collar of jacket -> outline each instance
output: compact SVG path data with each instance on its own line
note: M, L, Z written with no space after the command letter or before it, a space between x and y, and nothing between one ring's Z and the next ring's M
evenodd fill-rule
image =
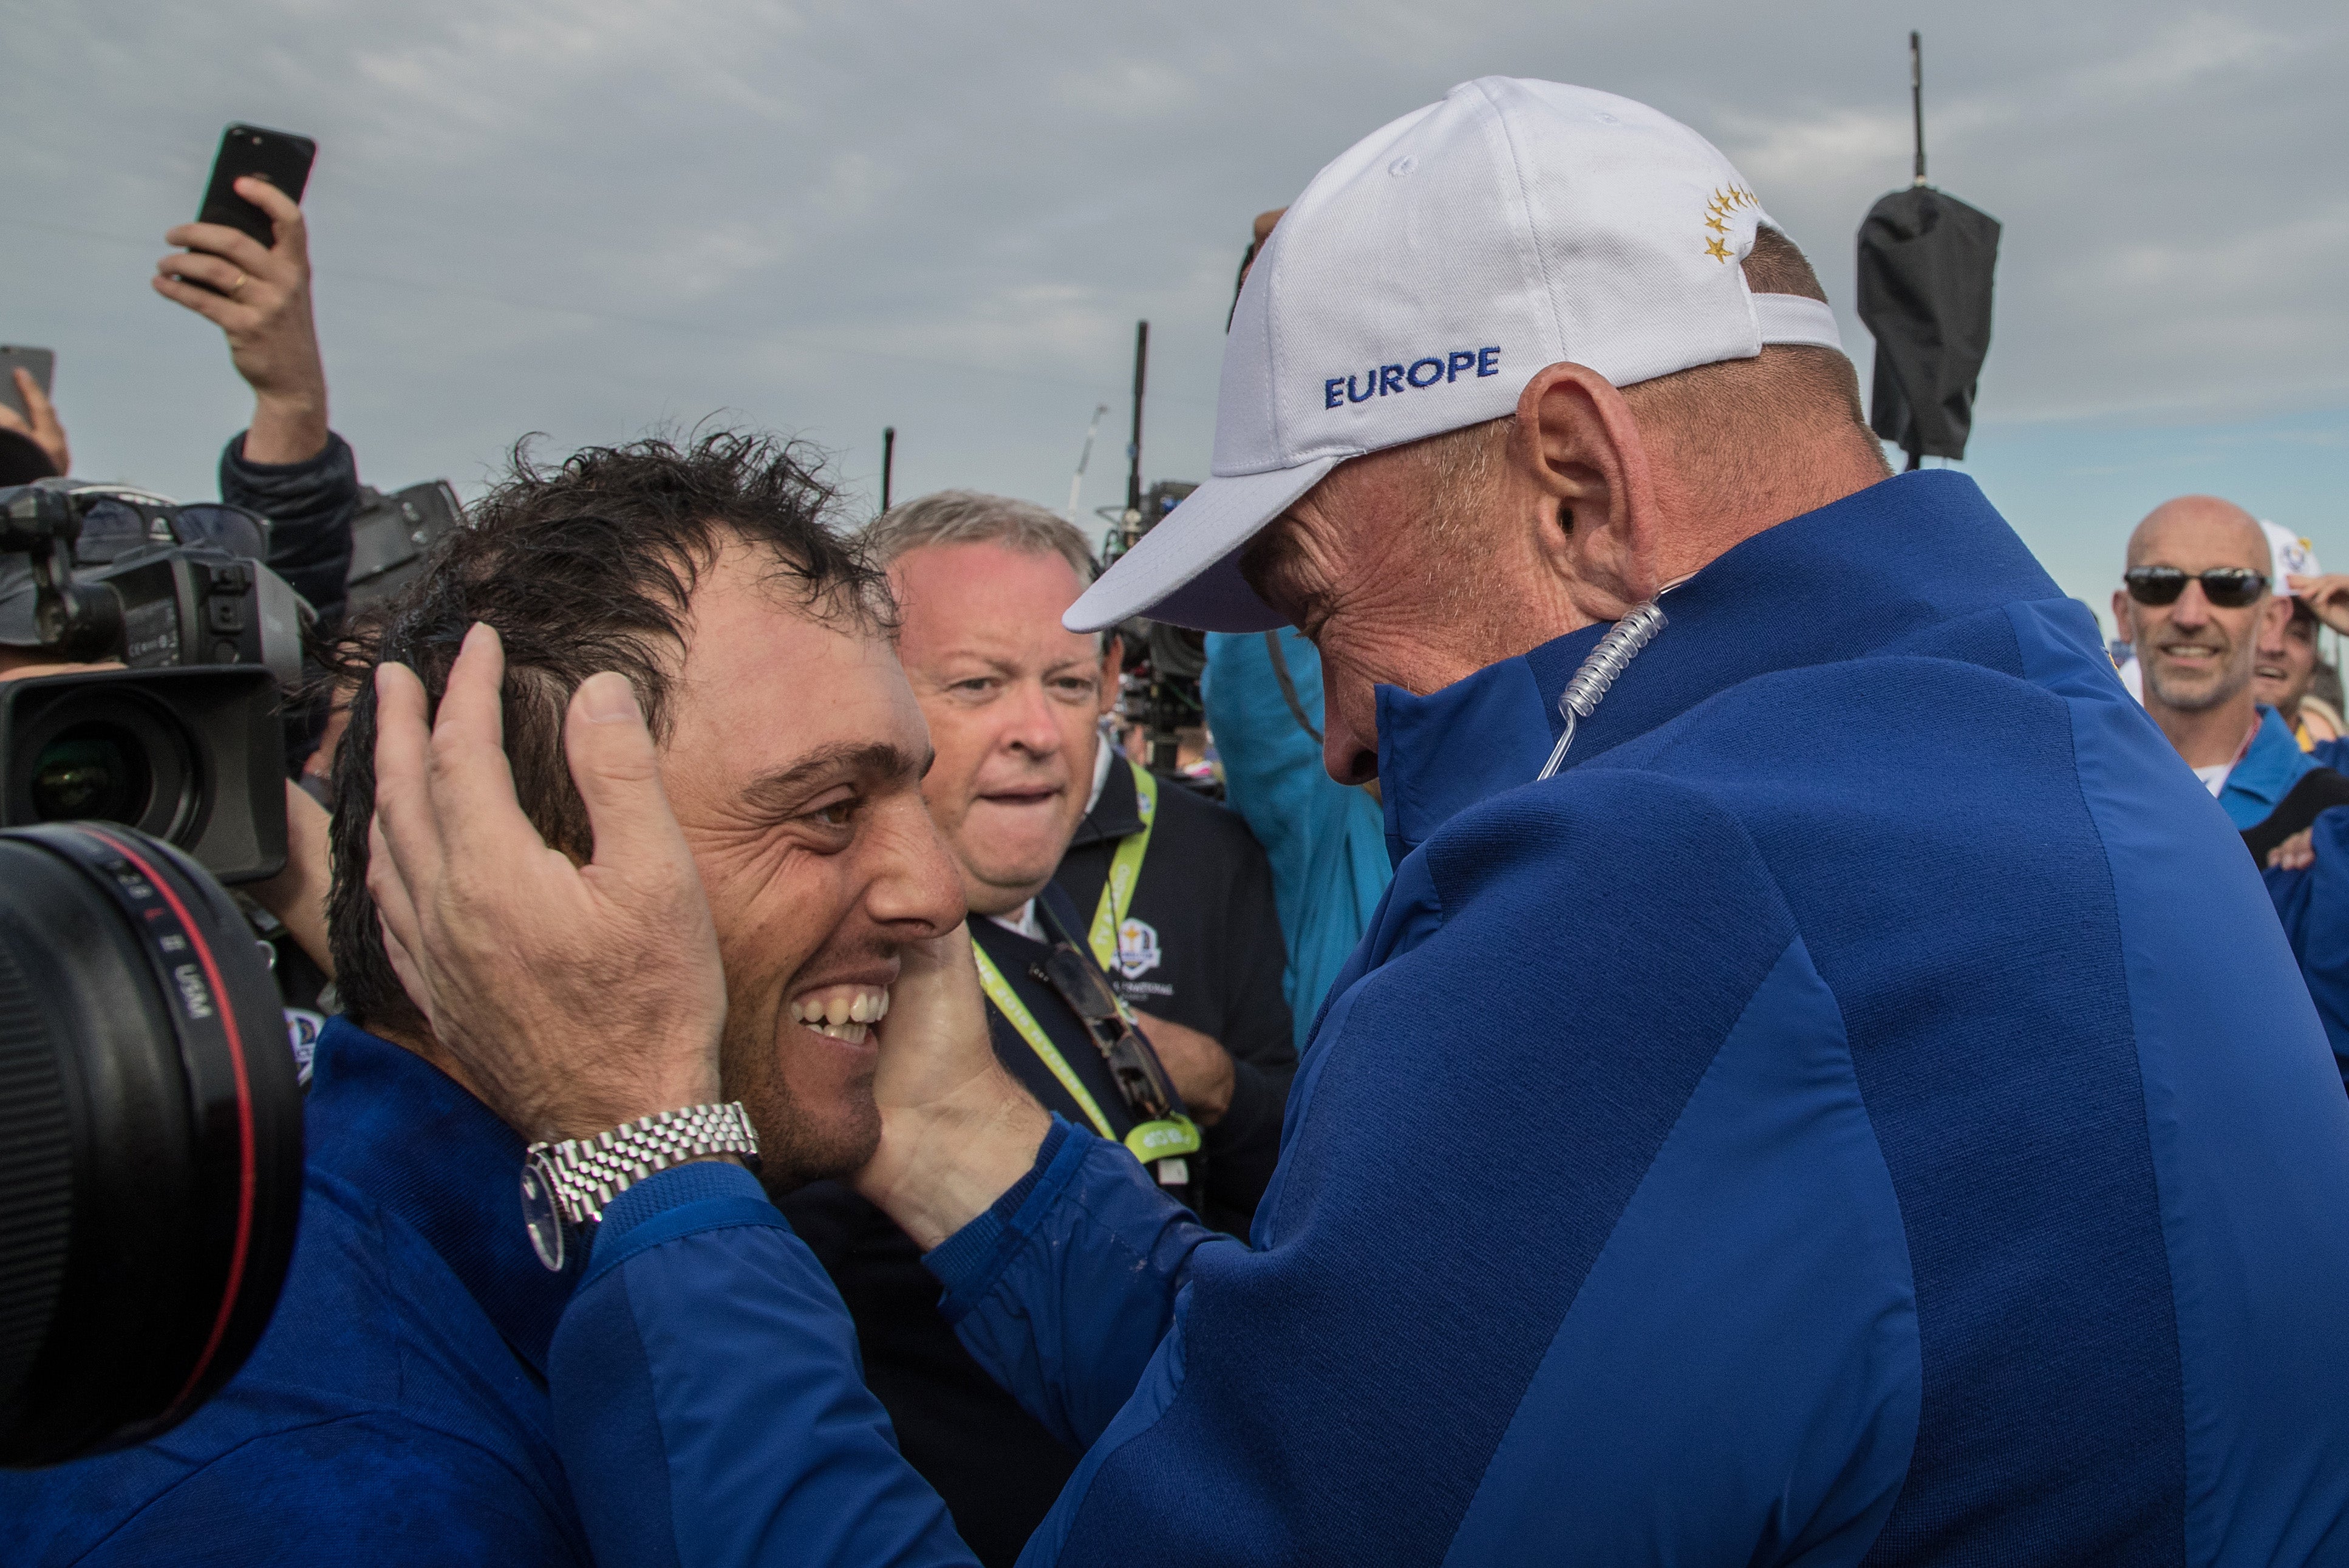
M2016 602L2062 598L2061 592L1967 475L1941 469L1899 475L1745 540L1671 591L1662 603L1668 622L1627 667L1578 732L1564 765L1568 770L1676 717L1719 692L1763 674L1866 655L1937 624ZM1564 635L1423 697L1387 685L1376 688L1380 767L1389 851L1397 864L1461 810L1537 778L1561 728L1556 704L1572 675L1608 627L1595 625Z
M1123 756L1114 756L1107 772L1100 798L1080 821L1070 843L1071 849L1104 841L1113 841L1142 830L1138 797L1132 764Z
M331 1174L416 1230L446 1263L512 1349L543 1379L549 1345L579 1273L577 1260L559 1274L543 1268L527 1240L518 1196L524 1141L470 1093L425 1059L338 1016L329 1021L318 1041L305 1120L310 1166Z
M2300 746L2276 709L2263 705L2257 709L2261 719L2240 761L2227 776L2220 794L2220 802L2239 830L2255 827L2274 810L2301 778L2319 766Z

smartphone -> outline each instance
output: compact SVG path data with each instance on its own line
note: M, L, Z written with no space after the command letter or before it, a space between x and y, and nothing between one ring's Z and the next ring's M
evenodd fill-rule
M18 392L13 373L19 366L29 371L45 397L51 392L55 357L54 352L47 348L0 345L0 404L8 407L29 424L32 415Z
M303 136L241 124L231 124L225 130L197 221L236 228L266 247L274 244L274 226L266 212L235 193L234 181L250 175L267 181L299 203L316 153L316 141Z

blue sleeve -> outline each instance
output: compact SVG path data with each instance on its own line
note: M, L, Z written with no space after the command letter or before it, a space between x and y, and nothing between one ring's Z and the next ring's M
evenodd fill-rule
M2347 1087L2349 1083L2349 808L2337 808L2319 813L2312 829L2315 862L2303 871L2264 870L2263 879Z
M1162 1191L1126 1150L1057 1119L1029 1176L924 1260L947 1286L940 1308L975 1358L1058 1439L1079 1449L1093 1442L1131 1395L1173 1321L1174 1305L1195 1253L1211 1244L1237 1250L1239 1243L1206 1228Z
M853 1323L833 1284L748 1172L730 1164L698 1163L663 1172L630 1189L607 1211L583 1280L557 1329L548 1366L557 1443L596 1562L632 1564L791 1564L794 1568L869 1568L969 1563L943 1502L900 1456L885 1412L864 1385Z

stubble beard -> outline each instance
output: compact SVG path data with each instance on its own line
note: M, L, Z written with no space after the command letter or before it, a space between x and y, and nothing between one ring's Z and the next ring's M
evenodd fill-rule
M2199 713L2224 705L2248 687L2253 677L2256 648L2247 642L2238 646L2231 663L2208 687L2179 689L2168 681L2165 669L2156 661L2140 659L2140 666L2149 694L2161 705L2180 712Z
M781 1029L797 1029L799 1026L753 1009L730 1006L720 1046L722 1092L744 1104L758 1135L761 1150L759 1179L771 1199L781 1198L813 1181L849 1175L868 1161L879 1143L881 1122L869 1076L849 1088L838 1116L818 1119L793 1095L781 1068Z

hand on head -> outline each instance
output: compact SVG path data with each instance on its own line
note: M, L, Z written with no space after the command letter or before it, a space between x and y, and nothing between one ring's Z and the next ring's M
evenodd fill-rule
M570 770L593 827L595 857L583 866L546 845L520 808L502 741L502 647L493 628L475 624L450 672L436 720L428 722L425 687L406 666L387 663L377 669L377 795L367 885L380 912L388 952L404 987L429 1021L444 1066L511 1125L533 1140L586 1137L647 1115L719 1099L718 1044L728 1000L704 885L665 796L653 740L626 679L611 672L589 677L572 697L564 733Z
M0 406L0 428L29 438L47 455L58 475L72 471L67 435L57 418L54 407L30 372L20 366L13 370L14 386L31 416L29 421L6 406Z
M243 232L223 225L197 222L175 226L164 238L183 249L161 259L151 283L158 293L215 323L226 335L234 366L256 395L255 412L243 453L248 461L273 465L305 461L325 448L328 438L326 388L313 319L305 223L296 202L265 181L249 176L236 181L235 192L270 215L274 230L274 242L265 248Z
M2337 633L2349 634L2349 573L2330 573L2313 577L2289 576L2287 582L2292 590L2326 626Z

